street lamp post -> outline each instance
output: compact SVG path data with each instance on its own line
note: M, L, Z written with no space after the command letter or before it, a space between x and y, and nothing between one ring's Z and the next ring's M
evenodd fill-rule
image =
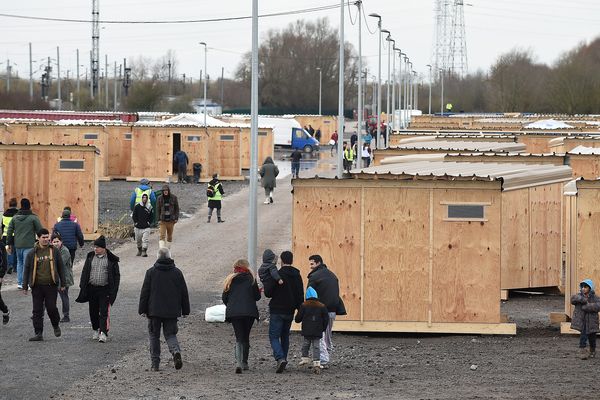
M441 95L440 93L441 101L440 107L441 111L441 115L443 118L444 112L444 88L444 71L443 69L439 69L441 80Z
M362 120L364 115L363 106L364 108L363 95L362 70L362 0L358 0L355 4L358 10L358 27L359 31L358 42L358 72L359 70L358 79L358 111L357 134L357 167L358 169L362 168L362 126L363 124Z
M416 71L413 71L414 79L413 85L414 85L413 93L414 97L414 103L413 101L414 107L414 109L417 110L418 108L418 98L419 80L418 75Z
M427 66L429 69L429 87L428 106L428 114L431 115L431 105L432 85L432 81L431 83L432 77L432 65L428 64Z
M381 59L381 35L382 31L381 24L381 16L377 14L373 13L368 15L378 19L378 32L379 30L378 39L378 72L377 95L377 116L376 125L377 123L376 132L376 143L380 148L380 135L381 113Z
M322 71L320 67L318 67L315 69L319 71L319 115L322 115Z
M203 102L204 116L204 126L206 129L207 125L207 121L206 123L207 115L207 81L208 77L207 68L207 44L204 42L200 42L199 44L204 46L204 51L205 55L204 60L204 83L203 94L204 98Z
M386 97L387 95L386 108L386 127L384 144L384 148L386 147L389 139L388 134L390 127L390 103L391 95L390 91L391 75L391 51L393 46L391 42L396 42L391 38L391 34L388 30L386 40L388 43L388 54L387 83L386 87L387 89Z
M403 85L404 99L404 113L403 124L404 128L407 128L408 126L407 122L408 118L408 80L409 82L408 75L408 69L409 57L405 55L404 58L404 63L405 69Z
M340 18L339 41L339 71L338 94L338 135L337 158L337 176L339 180L343 177L343 149L344 127L344 28L345 6L345 0L340 0Z

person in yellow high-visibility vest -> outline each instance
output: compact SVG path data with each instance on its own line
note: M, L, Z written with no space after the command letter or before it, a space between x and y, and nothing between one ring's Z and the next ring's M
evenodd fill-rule
M446 111L450 113L452 111L453 105L451 103L447 103L446 106Z
M217 220L219 224L225 222L221 217L221 203L222 197L224 193L223 186L218 178L218 174L216 173L212 175L212 180L208 184L207 190L208 206L209 209L208 214L207 223L210 223L213 209L217 209Z
M354 161L354 150L346 141L344 144L344 169L349 173L351 168Z
M19 211L17 207L17 199L12 197L9 201L9 207L4 212L2 216L2 223L1 227L2 231L2 245L5 246L8 244L7 233L8 227L12 219L17 213ZM16 268L16 255L13 251L13 253L7 254L7 268L6 273L11 274Z

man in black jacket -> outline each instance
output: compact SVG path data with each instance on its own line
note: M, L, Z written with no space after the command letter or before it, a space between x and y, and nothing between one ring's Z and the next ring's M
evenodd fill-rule
M147 251L152 220L152 206L147 194L143 193L140 203L136 204L133 211L132 216L134 223L134 233L138 251L136 255L137 256L147 257Z
M284 284L276 284L271 286L264 294L272 299L269 304L270 317L269 326L269 337L274 357L277 362L276 373L282 373L287 365L287 358L289 347L289 334L295 311L299 309L303 301L303 285L302 278L298 269L292 266L293 260L293 254L289 251L285 251L280 254L281 264L279 274Z
M147 270L145 276L140 296L139 309L139 314L148 318L148 327L150 342L151 369L158 372L160 361L160 337L161 327L170 352L173 357L175 369L180 369L182 365L181 350L176 335L178 331L177 320L182 314L185 318L191 312L187 287L182 271L176 267L167 248L159 248L157 260L153 267Z
M89 311L93 332L92 339L104 343L108 340L109 323L109 308L113 305L117 295L120 281L119 258L110 251L106 249L106 238L102 235L94 241L94 251L89 252L86 258L82 271L80 281L80 292L78 297L75 301L79 303L89 302Z
M333 348L332 341L332 329L336 316L336 312L340 308L339 285L337 276L323 263L323 258L319 255L313 255L309 257L309 264L311 271L308 275L308 286L314 288L318 295L319 299L327 308L329 316L329 321L328 326L320 342L321 364L321 368L328 368L328 364L330 360L330 354Z

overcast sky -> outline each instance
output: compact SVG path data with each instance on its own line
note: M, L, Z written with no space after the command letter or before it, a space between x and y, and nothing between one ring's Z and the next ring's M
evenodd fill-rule
M583 41L589 41L600 36L600 2L594 0L466 0L465 12L466 34L469 70L488 69L500 54L515 48L532 50L540 62L551 64L563 53ZM251 19L237 21L165 25L137 24L122 25L104 24L100 32L101 65L104 65L104 56L108 53L111 75L114 62L141 55L158 58L170 49L174 51L179 63L178 73L197 78L203 65L203 48L197 43L204 40L209 46L208 71L212 79L217 78L224 66L226 77L232 77L242 54L251 49ZM91 44L91 23L51 22L0 17L0 72L6 69L6 59L10 59L21 77L28 76L28 42L33 44L33 59L37 61L49 57L56 58L56 45L61 49L61 70L63 75L76 69L75 49L80 49L80 63L88 67ZM365 14L377 13L383 16L383 27L390 30L399 47L410 57L417 71L424 73L431 59L434 30L434 0L363 0ZM252 0L100 0L100 20L144 20L151 21L250 16ZM30 0L10 1L4 0L0 13L40 17L91 19L91 0ZM269 29L281 29L297 19L314 19L327 16L334 27L339 27L339 9L301 14L260 18L259 25L261 39ZM259 0L259 13L271 13L340 4L337 0ZM368 33L363 23L363 53L370 70L377 68L377 36ZM353 6L346 9L345 20L346 40L357 46L359 25L353 25L357 8ZM375 31L376 24L374 18L368 18L369 28Z

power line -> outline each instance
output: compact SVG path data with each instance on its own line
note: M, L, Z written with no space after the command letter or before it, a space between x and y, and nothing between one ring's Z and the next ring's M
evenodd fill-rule
M221 22L243 20L252 18L252 16L240 16L238 17L230 17L186 20L176 20L162 21L142 20L138 21L128 20L121 21L113 20L100 20L99 23L104 24L183 24L198 23ZM76 19L58 18L42 17L0 13L0 17L44 21L78 23L91 23L91 20ZM302 9L280 12L263 14L258 16L263 18L307 13L329 10L339 8L339 4L324 6Z

